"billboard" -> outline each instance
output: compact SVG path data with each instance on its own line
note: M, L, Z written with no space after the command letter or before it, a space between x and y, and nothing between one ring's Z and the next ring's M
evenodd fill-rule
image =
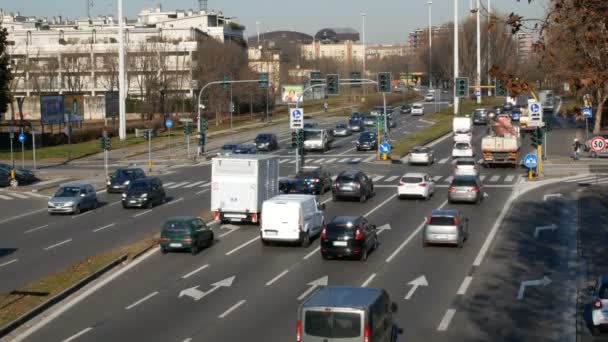
M114 118L119 116L119 92L115 91L109 91L105 93L105 118Z
M285 85L281 86L281 101L284 103L296 103L297 101L302 102L303 98L302 99L303 91L304 89L302 85Z
M64 95L64 105L65 121L71 120L73 122L82 121L84 117L84 95Z
M64 117L64 95L58 95L46 96L44 95L40 97L41 120L42 124L60 124L65 122Z

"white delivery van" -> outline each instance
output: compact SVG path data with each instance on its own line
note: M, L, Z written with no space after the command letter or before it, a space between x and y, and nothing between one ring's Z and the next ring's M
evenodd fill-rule
M279 165L277 156L271 155L233 155L224 157L217 157L212 160L211 209L215 219L224 222L245 222L258 223L264 201L277 195L278 191Z
M309 246L311 238L320 234L325 223L324 218L324 204L319 205L314 195L280 195L263 202L261 226L260 231L262 244L267 245L271 242L296 242L305 247Z
M453 120L453 125L454 141L455 143L460 142L467 143L471 143L472 139L472 129L473 125L471 116L467 116L461 117L455 117Z

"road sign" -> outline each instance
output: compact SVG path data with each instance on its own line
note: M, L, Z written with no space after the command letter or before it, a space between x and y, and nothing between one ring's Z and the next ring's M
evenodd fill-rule
M477 97L481 96L481 91L480 90L476 90L475 92L475 96Z
M591 148L594 152L599 153L603 152L606 148L606 140L601 136L595 136L591 141Z
M386 142L383 142L383 143L379 145L379 149L380 153L385 154L386 154L390 153L391 149L392 149L390 144Z
M592 118L592 108L590 107L584 107L582 110L583 115L585 119L589 119Z
M302 108L291 108L290 111L290 128L293 129L303 129L304 127L303 116L304 118L304 113Z
M9 135L10 139L14 139L14 129L15 128L11 127L9 129Z
M543 125L543 113L541 104L536 101L528 101L528 111L529 115L528 126L531 127L542 127Z
M26 137L24 133L20 133L18 137L19 141L22 143L24 143L26 139Z
M179 121L183 123L184 122L193 122L193 119L189 118L180 118Z
M168 129L172 128L173 124L172 120L168 119L165 121L165 125Z
M538 164L538 159L537 155L533 153L528 153L524 158L524 166L529 169L536 168Z

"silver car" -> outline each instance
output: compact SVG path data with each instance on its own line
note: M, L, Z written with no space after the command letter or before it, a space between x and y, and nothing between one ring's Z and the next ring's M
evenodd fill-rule
M591 331L594 336L599 335L602 330L608 327L608 275L602 275L597 278L594 286L590 287L591 296L592 301L591 306L591 320L592 322Z
M433 164L435 160L434 156L434 152L431 148L422 146L414 146L410 151L408 160L410 164L422 164L429 165Z
M348 124L344 122L338 122L333 130L333 132L334 136L343 137L349 136L352 135L352 131Z
M88 210L97 208L98 204L96 192L94 188L89 184L71 184L67 185L64 185L59 188L55 194L48 202L47 210L51 215L57 213L79 214L83 210Z
M471 158L463 158L454 160L454 176L479 176L479 168L477 164L475 159Z
M452 181L448 189L448 199L449 203L460 202L466 202L479 204L483 198L482 184L478 176L455 176Z
M464 243L468 238L468 218L464 218L458 210L434 210L428 218L423 231L423 247L426 247L430 244L448 244L455 245L462 249Z

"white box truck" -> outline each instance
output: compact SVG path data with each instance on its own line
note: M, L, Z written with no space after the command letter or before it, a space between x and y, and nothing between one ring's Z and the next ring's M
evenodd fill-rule
M224 222L245 222L258 223L264 201L279 194L278 188L279 168L278 157L273 155L233 155L225 157L219 157L212 159L211 208L215 220L220 220Z

